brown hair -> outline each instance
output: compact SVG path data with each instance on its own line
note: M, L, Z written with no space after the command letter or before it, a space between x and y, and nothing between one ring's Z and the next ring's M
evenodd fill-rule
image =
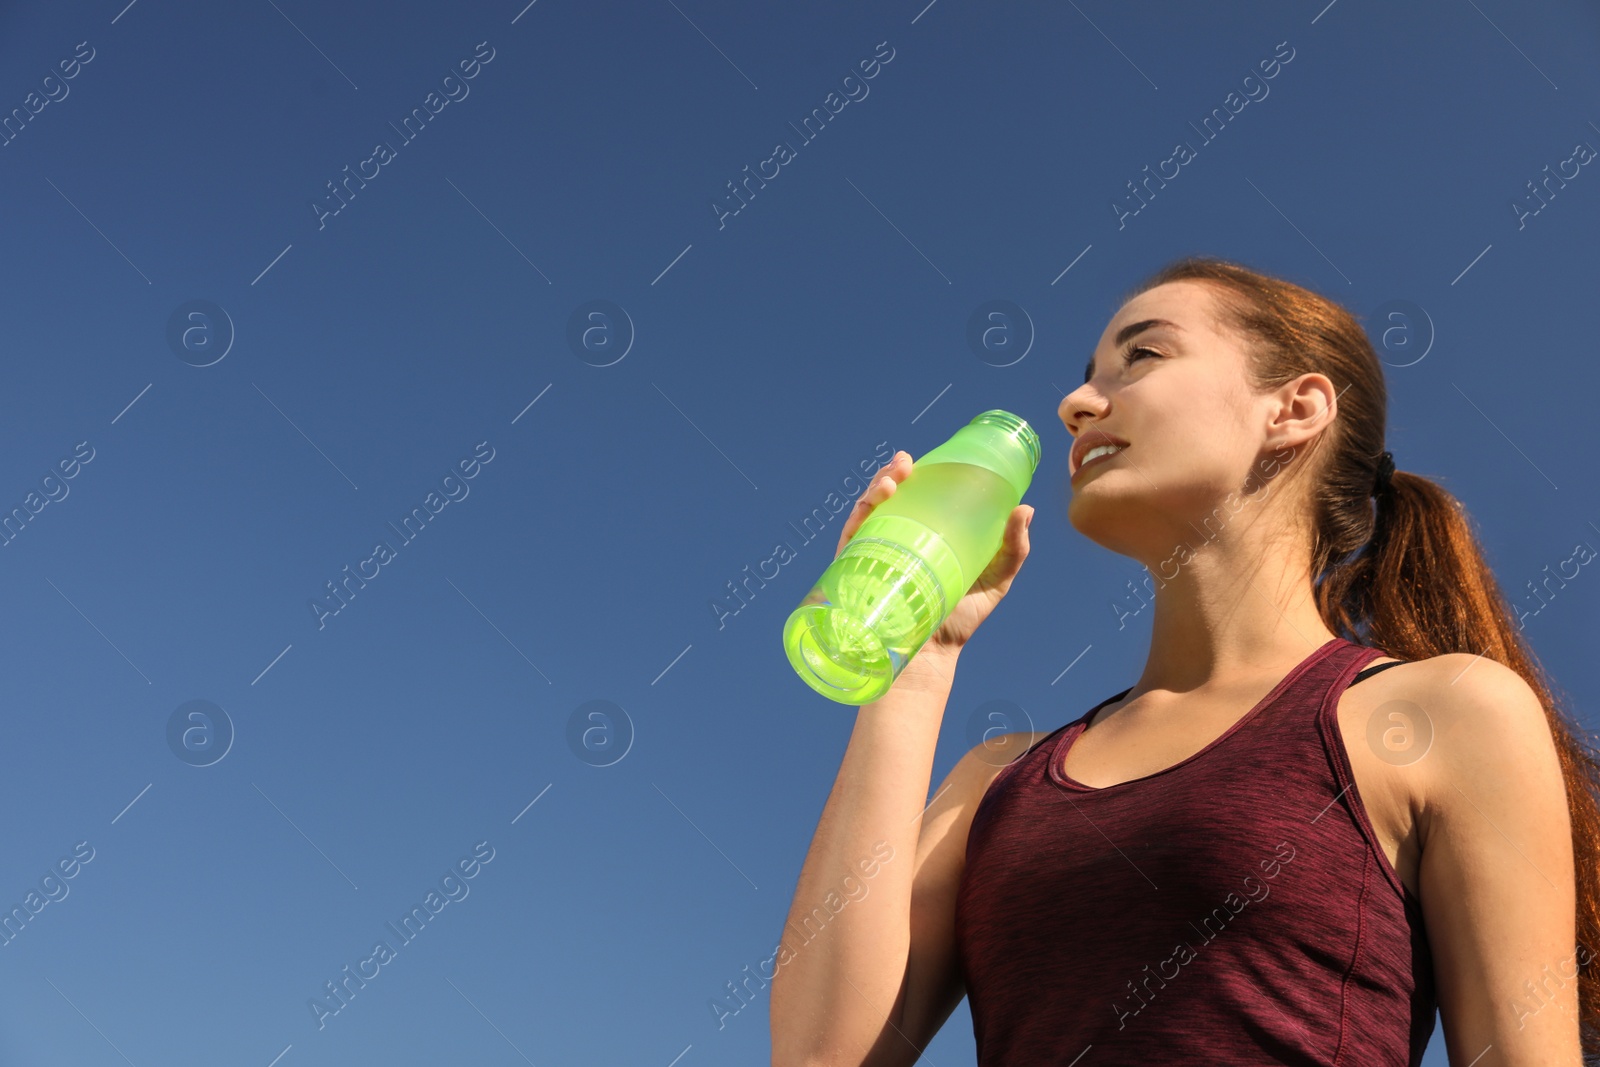
M1331 632L1407 661L1460 652L1486 656L1514 670L1531 688L1543 706L1557 751L1570 811L1575 867L1581 1037L1586 1054L1600 1051L1600 973L1593 964L1600 945L1600 754L1563 706L1500 590L1462 503L1431 478L1395 469L1375 508L1372 496L1385 437L1387 389L1379 359L1362 325L1340 304L1297 285L1218 258L1188 257L1172 262L1139 284L1123 301L1161 284L1185 280L1207 283L1216 295L1223 322L1250 342L1249 366L1258 390L1269 390L1310 372L1325 373L1339 389L1336 419L1312 445L1323 461L1311 480L1312 572L1319 612Z

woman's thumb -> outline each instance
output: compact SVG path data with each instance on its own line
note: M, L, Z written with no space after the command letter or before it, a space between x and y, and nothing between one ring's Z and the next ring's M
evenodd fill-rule
M1034 509L1030 506L1019 506L1016 510L1013 519L1013 525L1007 536L1008 548L1014 555L1021 555L1026 549L1029 544L1028 529L1033 517Z

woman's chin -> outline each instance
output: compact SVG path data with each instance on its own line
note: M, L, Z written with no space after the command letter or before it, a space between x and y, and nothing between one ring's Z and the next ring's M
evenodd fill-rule
M1118 526L1117 513L1121 510L1112 500L1096 498L1098 494L1074 492L1067 505L1067 517L1070 524L1080 533L1095 540L1099 540L1099 535Z
M1139 525L1149 520L1147 514L1142 518L1136 517L1149 509L1141 508L1139 499L1102 487L1080 486L1074 489L1068 501L1066 510L1069 523L1081 534L1107 547L1109 542L1122 542L1131 525Z

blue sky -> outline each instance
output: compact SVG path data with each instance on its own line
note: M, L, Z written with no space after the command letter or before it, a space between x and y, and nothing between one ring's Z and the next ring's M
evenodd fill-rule
M838 527L807 543L790 529L884 448L921 455L983 409L1015 410L1041 432L1033 554L1012 593L963 658L934 765L935 784L968 746L968 721L1001 700L1050 730L1133 681L1144 659L1147 619L1117 628L1116 602L1139 567L1086 541L1065 522L1067 435L1054 413L1127 287L1181 253L1230 256L1334 296L1369 323L1390 365L1391 447L1401 468L1434 475L1467 503L1509 596L1600 538L1592 306L1600 182L1575 148L1600 146L1596 9L1571 1L1522 10L1506 3L1176 5L1154 21L1113 5L825 4L341 4L117 1L7 8L0 37L0 191L5 196L0 501L28 513L0 546L8 764L0 900L55 895L0 952L0 1061L6 1064L753 1063L768 1057L766 998L719 1022L709 1002L770 954L853 719L795 678L780 648L783 621L830 559ZM1581 710L1595 704L1598 581L1585 571L1527 621L1531 644ZM1004 355L969 345L969 323L997 300L1028 326ZM797 554L733 615L715 605L783 539ZM975 1062L964 1005L927 1051L939 1067ZM1126 185L1163 166L1184 139L1193 155L1136 214ZM308 1006L347 967L375 975L334 1014ZM1235 92L1250 99L1209 143L1192 127ZM1536 214L1527 184L1562 168L1572 177Z

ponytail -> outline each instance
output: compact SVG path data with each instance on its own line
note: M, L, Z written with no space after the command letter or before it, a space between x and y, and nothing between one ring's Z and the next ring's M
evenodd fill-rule
M1582 730L1524 638L1521 625L1496 582L1465 509L1458 500L1430 478L1396 470L1389 495L1379 494L1372 539L1355 557L1330 569L1317 589L1318 609L1330 629L1409 661L1458 652L1480 654L1513 669L1538 696L1553 737L1568 798L1576 876L1576 921L1580 1027L1586 1058L1600 1052L1600 973L1596 969L1596 952L1600 950L1600 756L1591 733Z

